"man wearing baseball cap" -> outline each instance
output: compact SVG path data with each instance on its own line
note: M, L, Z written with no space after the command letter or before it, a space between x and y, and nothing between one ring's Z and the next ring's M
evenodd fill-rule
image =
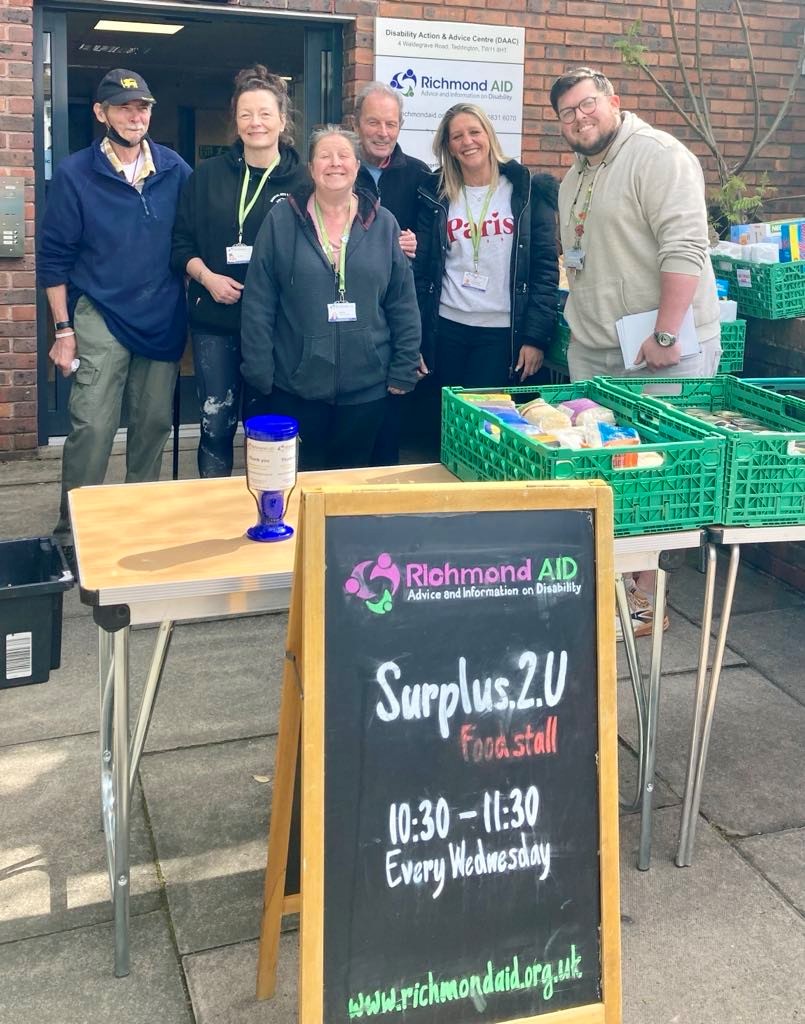
M171 430L173 389L185 339L185 301L182 277L169 269L171 235L180 189L191 170L175 152L150 140L147 133L155 100L142 76L128 69L109 71L99 84L93 113L106 130L104 137L59 163L50 186L37 251L38 282L45 288L55 327L55 341L48 355L64 376L73 376L69 402L71 429L63 449L61 514L55 533L68 547L71 542L67 493L75 487L103 482L124 398L128 413L126 482L158 480L163 449Z

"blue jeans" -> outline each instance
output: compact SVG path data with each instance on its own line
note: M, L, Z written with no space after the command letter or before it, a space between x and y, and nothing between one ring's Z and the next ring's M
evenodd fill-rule
M198 470L201 478L231 476L233 465L233 441L239 420L242 389L240 335L224 335L192 331L195 376L200 409L200 439L198 451Z

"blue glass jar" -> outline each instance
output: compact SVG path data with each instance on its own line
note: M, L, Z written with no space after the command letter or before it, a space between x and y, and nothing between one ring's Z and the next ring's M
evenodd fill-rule
M245 421L247 485L257 504L259 518L257 524L247 529L247 535L253 540L265 542L287 539L293 535L293 528L284 522L288 499L296 483L297 467L298 422L290 417L270 415L254 416Z

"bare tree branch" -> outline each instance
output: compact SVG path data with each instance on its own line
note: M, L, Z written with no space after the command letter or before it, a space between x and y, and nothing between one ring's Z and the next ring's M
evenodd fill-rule
M706 120L701 111L685 65L676 27L676 14L673 4L673 0L666 0L674 50L677 62L681 72L685 88L693 108L696 117L703 129L706 128ZM702 76L699 74L700 82Z
M787 114L799 86L801 74L800 69L802 62L805 58L805 41L797 57L794 71L790 80L786 98L770 128L750 153L746 159L745 163L752 159L764 148L776 131L782 121Z
M670 104L695 133L706 145L716 160L719 168L719 174L721 178L721 169L724 165L724 161L714 140L707 137L698 124L694 121L653 72L647 64L641 63L641 67Z
M710 119L709 104L702 70L701 33L700 3L696 0L695 13L695 28L694 32L696 51L696 67L701 98L702 118L703 123L709 137L714 146L718 148Z
M760 131L760 97L753 51L747 23L742 5L742 0L734 0L740 21L749 63L750 77L754 112L753 125L753 135L744 157L736 164L731 173L737 175L746 167L757 151L757 144Z

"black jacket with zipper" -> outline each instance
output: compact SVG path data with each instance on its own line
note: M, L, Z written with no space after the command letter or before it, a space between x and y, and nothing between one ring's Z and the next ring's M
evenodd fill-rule
M321 246L307 208L312 186L296 192L270 212L257 236L244 290L241 332L242 375L261 394L269 394L275 386L304 399L352 406L386 397L388 385L409 392L416 385L421 333L411 266L399 245L399 229L393 216L370 194L358 189L358 210L349 234L345 264L345 301L355 304L356 320L329 323L327 306L338 298L338 278Z
M512 210L515 225L509 274L509 287L511 298L511 365L515 366L520 347L525 344L544 350L552 339L557 313L558 285L558 252L556 219L558 182L549 174L532 175L517 161L511 160L499 166L500 173L512 182ZM414 266L414 272L423 330L422 354L430 370L434 368L439 309L448 246L447 225L449 202L438 194L440 172L434 172L419 190L420 208L417 232L418 245Z
M424 162L403 152L397 143L390 157L389 165L381 173L379 183L376 184L367 166L362 163L356 183L358 187L378 196L382 206L393 214L402 230L408 229L416 231L418 214L418 189L430 176L430 170Z
M242 144L239 140L225 153L202 162L186 182L182 191L173 232L171 266L176 272L185 273L188 260L199 256L212 272L245 282L248 264L226 264L226 248L238 242L238 209L244 174L249 172L244 160ZM308 170L293 147L279 144L280 161L267 180L257 201L245 219L242 242L247 245L253 244L262 223L272 206L309 181ZM216 334L236 334L240 331L241 302L231 305L217 303L202 285L192 278L188 287L188 309L190 328ZM251 181L247 199L255 193L256 181Z

